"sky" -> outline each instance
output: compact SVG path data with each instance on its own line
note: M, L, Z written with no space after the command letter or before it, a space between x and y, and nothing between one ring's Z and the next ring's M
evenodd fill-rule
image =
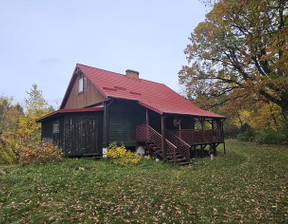
M178 73L182 66L187 64L184 50L189 42L189 37L198 23L204 20L207 9L197 0L117 0L51 0L47 1L39 0L0 0L0 65L1 69L0 76L0 95L13 96L15 102L22 103L33 84L37 84L46 100L57 109L60 105L75 67L79 63L123 74L128 69L139 71L141 78L165 84L177 92L181 92L181 87L178 82Z

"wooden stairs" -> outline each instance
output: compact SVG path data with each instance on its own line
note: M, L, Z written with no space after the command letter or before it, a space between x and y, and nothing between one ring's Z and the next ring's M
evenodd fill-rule
M146 142L146 148L152 157L162 159L175 164L180 165L190 165L190 151L191 147L188 144L168 130L165 130L165 138L158 132L150 126L144 124L136 127L136 138L137 142ZM166 156L164 154L162 145L164 141Z
M173 163L179 165L188 165L192 162L190 162L190 158L187 158L178 152L177 153L176 151L174 159L173 157L168 155L166 159L167 159L167 162ZM160 147L156 145L152 142L146 142L146 146L150 155L152 155L152 157L157 158L164 159L163 151L162 151L161 147Z

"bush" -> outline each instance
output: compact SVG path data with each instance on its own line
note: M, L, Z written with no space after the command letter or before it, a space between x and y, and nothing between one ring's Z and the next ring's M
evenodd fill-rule
M246 122L245 124L241 126L239 130L239 134L237 135L237 139L241 141L253 141L255 136L255 132L253 128L251 128Z
M24 140L23 136L16 134L11 134L7 135L2 135L0 141L0 164L15 164L19 163L21 165L26 165L32 163L43 163L48 162L54 160L62 160L62 152L58 147L51 144L41 142L41 141L36 142L27 140L28 139Z
M1 135L0 140L0 164L12 164L17 162L18 158L18 150L19 140L16 135Z
M275 131L272 129L266 129L260 131L256 134L255 141L259 143L270 144L288 144L288 132L287 130L283 130Z
M116 142L112 142L107 149L107 151L106 156L115 164L121 166L131 166L139 164L141 160L141 156L137 155L137 154L127 150L124 145L120 146L118 146Z
M237 138L237 136L239 133L239 128L234 124L232 119L226 119L224 123L224 128L223 126L224 130L225 138Z
M44 143L39 141L40 142L34 143L25 143L20 146L19 151L19 161L20 165L27 165L33 163L46 163L52 161L61 161L62 159L62 153L60 149L56 146L52 144L48 143Z

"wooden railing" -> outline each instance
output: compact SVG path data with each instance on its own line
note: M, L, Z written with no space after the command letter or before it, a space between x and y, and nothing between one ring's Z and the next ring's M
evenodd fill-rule
M211 143L216 143L223 142L223 134L220 129L202 130L186 129L184 129L180 131L176 130L172 131L173 134L179 137L181 136L181 139L190 145L202 144Z
M149 142L153 143L162 149L162 153L164 151L162 148L162 135L155 130L151 127L149 125L143 124L144 125L140 125L136 126L136 141L139 142ZM171 158L172 160L176 161L176 151L177 147L167 139L165 139L165 144L166 156L167 158Z
M174 134L170 131L166 129L166 138L170 141L178 148L175 150L187 159L190 159L190 145Z

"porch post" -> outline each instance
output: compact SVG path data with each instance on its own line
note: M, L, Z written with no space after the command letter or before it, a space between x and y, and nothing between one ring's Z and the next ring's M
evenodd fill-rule
M149 115L147 107L146 110L146 141L150 140L149 139L149 126L148 128L149 124Z
M202 135L202 142L206 142L205 139L204 132L205 118L201 118L200 123L201 121ZM202 152L202 145L201 147L201 154ZM201 156L202 158L202 153Z
M179 134L178 135L181 140L182 138L182 133L181 128L182 130L181 124L182 126L182 120L179 119L178 122L179 120L178 128L179 126Z
M224 136L224 120L225 119L221 120L220 124L221 122L221 138L223 142L224 148L224 155L226 155L225 139Z
M163 115L161 115L161 128L162 142L161 140L162 145L163 159L166 160L166 155L167 151L166 153L165 142L165 116Z

